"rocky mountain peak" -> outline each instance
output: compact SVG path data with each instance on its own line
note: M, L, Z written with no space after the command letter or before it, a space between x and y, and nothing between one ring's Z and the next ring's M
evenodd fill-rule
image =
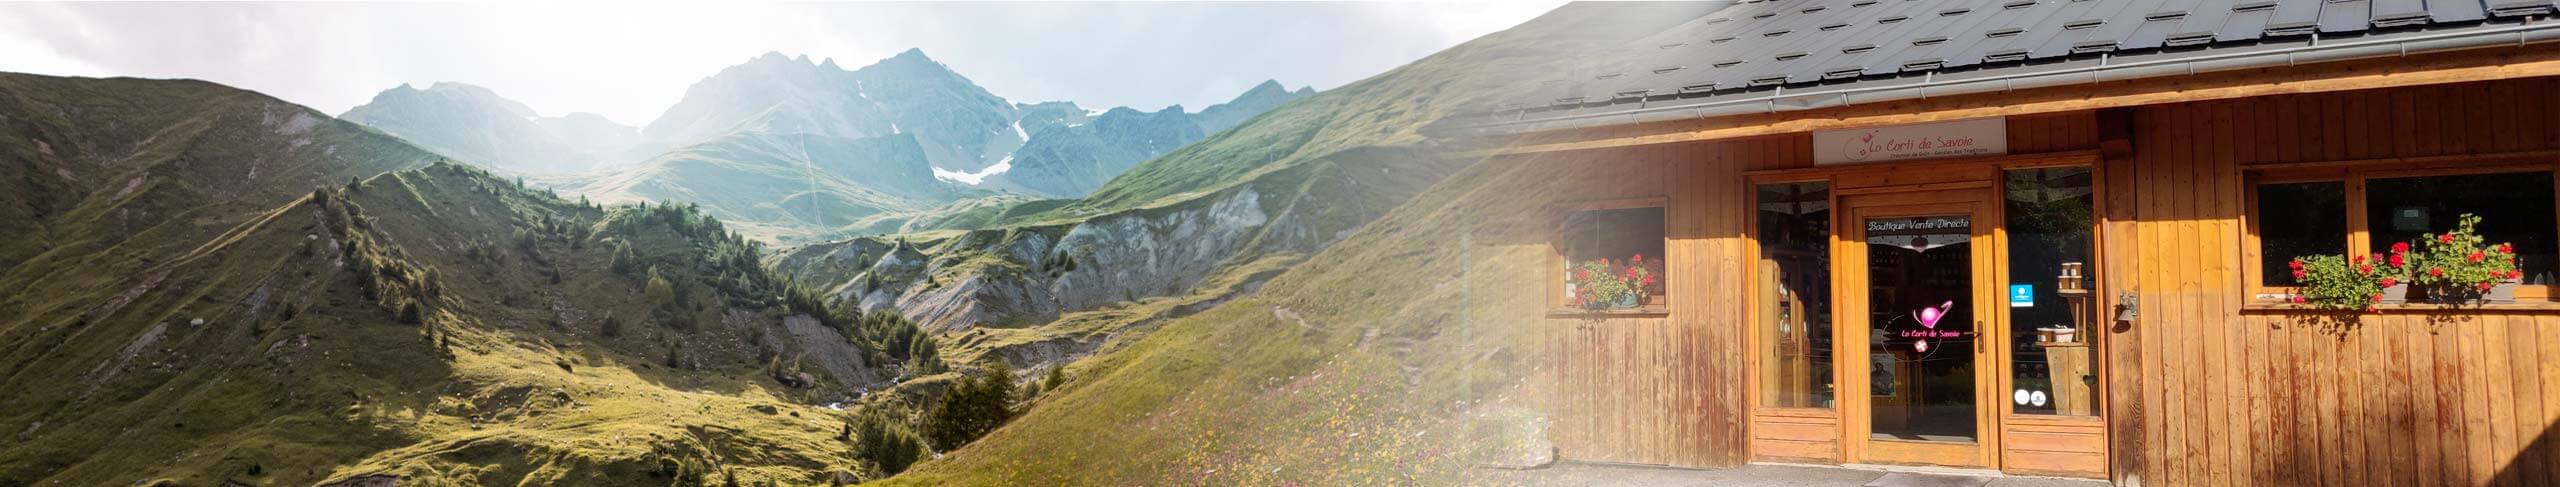
M1277 81L1267 79L1227 102L1205 108L1197 116L1202 129L1209 133L1216 133L1240 124L1254 116L1291 101L1315 94L1311 86L1293 92Z

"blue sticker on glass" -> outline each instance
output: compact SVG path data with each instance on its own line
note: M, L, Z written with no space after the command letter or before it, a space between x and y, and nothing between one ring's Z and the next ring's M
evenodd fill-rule
M2008 299L2010 307L2032 307L2034 303L2033 285L2029 284L2014 284L2009 286Z

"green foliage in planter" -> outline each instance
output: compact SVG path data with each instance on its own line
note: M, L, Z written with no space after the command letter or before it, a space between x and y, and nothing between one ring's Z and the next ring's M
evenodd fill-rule
M2486 292L2500 282L2522 278L2511 243L2487 245L2474 229L2480 218L2472 214L2462 214L2455 230L2441 234L2428 234L2419 242L2425 249L2409 258L2414 283L2435 292L2447 292L2459 295ZM2394 245L2395 253L2408 246L2404 243Z
M2294 303L2311 305L2320 309L2374 312L2379 310L2374 306L2382 300L2383 288L2396 283L2395 269L2386 264L2381 266L2365 256L2350 258L2339 255L2314 255L2296 258L2289 263L2295 276L2303 285L2299 293L2291 297Z

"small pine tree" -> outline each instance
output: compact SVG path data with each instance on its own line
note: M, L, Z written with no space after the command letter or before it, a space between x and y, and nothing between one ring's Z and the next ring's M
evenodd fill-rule
M423 310L417 301L412 300L404 302L399 311L399 319L401 323L414 325L423 323Z
M676 296L673 283L652 266L648 271L644 295L652 305L662 307L671 307L676 304Z
M1052 367L1043 379L1041 387L1046 390L1051 391L1055 391L1065 382L1064 365L1060 364Z
M946 451L955 449L992 431L1012 417L1011 405L1016 395L1009 366L999 359L983 374L955 385L933 409L926 422L926 436L938 447Z
M909 428L892 414L872 408L866 408L848 420L844 430L845 439L852 441L857 458L869 464L875 472L885 475L892 475L902 472L924 457L926 452L924 439Z

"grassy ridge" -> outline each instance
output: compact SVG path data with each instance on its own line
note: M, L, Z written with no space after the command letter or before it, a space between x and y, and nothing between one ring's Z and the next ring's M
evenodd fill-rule
M567 200L449 162L380 134L260 95L195 81L107 80L0 75L0 162L8 172L0 207L15 213L0 285L0 420L0 484L306 484L383 475L425 485L657 483L700 480L803 484L872 475L850 459L840 411L807 405L848 399L907 371L889 330L845 318L758 264L763 250L692 206L609 207Z
M1556 197L1546 182L1571 175L1571 166L1549 163L1483 163L1463 171L1355 235L1272 279L1260 294L1170 321L1125 348L1076 365L1074 382L986 439L892 480L903 485L966 484L1158 484L1347 485L1463 482L1463 467L1510 446L1479 430L1485 417L1505 415L1537 391L1524 389L1537 364L1521 361L1539 323L1537 286L1546 230L1540 204Z
M1076 381L983 440L892 480L900 485L1049 484L1361 485L1464 482L1463 467L1514 445L1482 429L1488 417L1509 417L1535 392L1525 386L1536 365L1519 360L1534 335L1546 228L1539 205L1556 198L1551 182L1582 170L1563 162L1447 162L1464 168L1269 282L1258 295L1170 321L1119 351L1091 358L1073 368ZM1521 73L1570 64L1557 56L1631 40L1694 17L1696 6L1573 5L1508 31L1478 39L1395 71L1277 109L1241 127L1143 165L1064 213L1162 205L1199 195L1180 189L1249 184L1357 146L1418 142L1412 130L1518 79L1538 79Z
M1576 56L1617 45L1706 13L1709 5L1571 5L1516 27L1475 39L1389 71L1280 106L1235 127L1136 166L1077 203L1041 217L1065 218L1176 203L1195 195L1250 181L1257 177L1363 146L1408 146L1423 143L1420 127L1458 112L1491 106L1493 101L1521 93L1525 84L1548 78L1580 62Z

